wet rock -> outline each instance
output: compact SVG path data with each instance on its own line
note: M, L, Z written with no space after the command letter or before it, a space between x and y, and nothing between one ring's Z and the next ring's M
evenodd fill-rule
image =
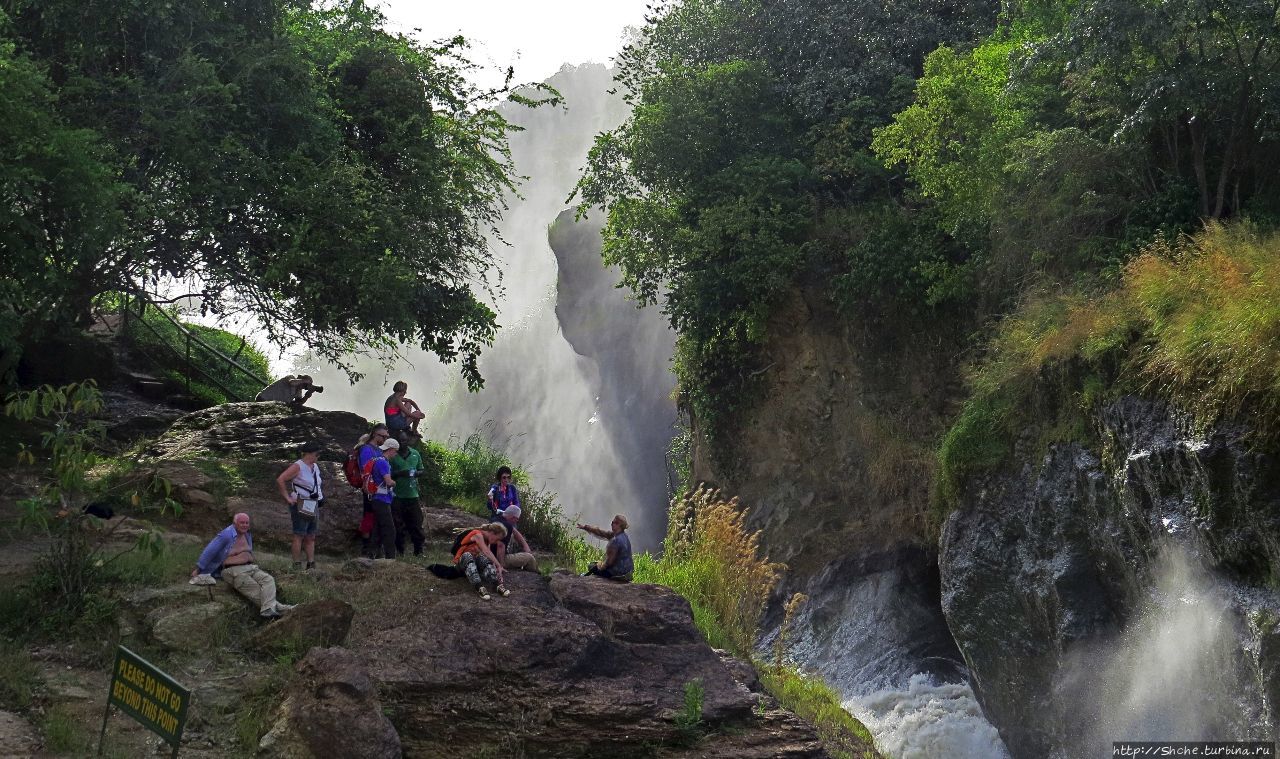
M289 687L275 724L259 744L259 754L292 759L322 759L348 757L366 759L394 759L401 756L401 744L395 728L382 711L376 687L358 656L343 648L313 648L297 666L297 676Z
M1280 469L1251 449L1242 430L1226 428L1195 434L1188 421L1161 404L1126 396L1103 409L1098 418L1105 457L1077 443L1054 444L1042 457L1036 445L1021 444L1010 466L971 481L943 527L939 559L943 608L984 710L1015 757L1096 756L1117 739L1106 728L1108 688L1130 687L1138 702L1125 709L1157 723L1175 711L1183 716L1153 740L1191 740L1226 734L1239 739L1272 739L1277 719L1275 694L1280 694L1273 620L1280 618L1280 596L1270 586L1273 568L1280 564ZM1214 640L1189 640L1168 666L1194 666L1199 657L1213 657L1212 677L1171 695L1138 685L1143 672L1108 658L1134 644L1125 640L1194 602L1203 589L1206 614L1217 620ZM1169 566L1181 561L1204 587L1169 586ZM1164 706L1182 698L1180 709Z
M347 640L355 610L349 603L334 599L324 599L299 605L283 617L260 629L248 641L247 646L258 650L276 653L305 650L315 647L329 647L341 645Z

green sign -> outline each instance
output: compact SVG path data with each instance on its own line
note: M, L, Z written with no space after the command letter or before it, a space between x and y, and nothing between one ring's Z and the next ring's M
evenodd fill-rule
M190 691L156 667L125 647L120 645L113 667L109 689L108 708L114 705L174 746L175 756L180 742L190 700ZM104 732L106 723L104 714Z

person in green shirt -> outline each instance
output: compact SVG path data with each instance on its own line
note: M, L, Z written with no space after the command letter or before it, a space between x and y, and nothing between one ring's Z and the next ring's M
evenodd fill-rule
M395 546L398 557L404 555L407 535L413 544L414 556L422 556L425 539L418 481L422 466L422 459L419 450L411 445L406 445L401 450L401 454L390 461L395 486L393 492L392 512L395 528Z

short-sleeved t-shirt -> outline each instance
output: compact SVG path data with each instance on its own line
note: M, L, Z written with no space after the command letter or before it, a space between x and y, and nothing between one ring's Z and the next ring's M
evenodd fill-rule
M401 453L390 462L392 475L396 481L394 496L398 498L414 499L419 497L418 477L421 473L422 463L421 456L417 449L407 446L401 449Z
M493 484L490 489L486 500L491 512L503 511L512 505L521 506L518 492L516 488L513 484L509 484L504 488L499 484Z
M612 575L631 575L634 570L631 545L628 537L625 532L612 536L606 547L616 548L615 562L610 568Z
M391 503L393 499L392 493L382 484L385 476L390 474L391 470L390 462L385 458L379 457L374 459L371 474L373 481L379 483L379 492L369 496L374 500L386 503Z

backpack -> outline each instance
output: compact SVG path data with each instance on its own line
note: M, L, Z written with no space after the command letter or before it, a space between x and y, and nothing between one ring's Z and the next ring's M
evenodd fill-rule
M359 452L360 446L358 445L349 451L343 467L344 474L347 482L352 488L361 489L363 485L363 478L359 466Z
M449 556L453 557L461 547L467 535L480 528L464 528L457 532L454 540L449 552Z
M379 457L372 457L365 465L362 475L360 488L361 487L363 493L371 496L379 493L380 483L374 479L373 473L373 469Z

